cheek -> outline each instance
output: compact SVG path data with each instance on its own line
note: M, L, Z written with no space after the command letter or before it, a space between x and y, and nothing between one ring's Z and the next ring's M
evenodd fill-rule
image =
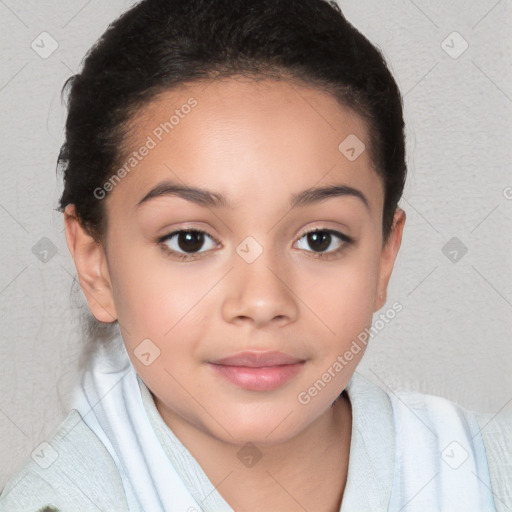
M215 276L206 276L201 272L184 271L182 267L169 262L164 258L153 258L145 264L141 264L142 258L125 258L111 274L119 323L127 352L138 374L154 389L172 389L174 394L178 396L179 388L174 385L173 374L180 380L192 371L196 360L197 348L206 328L202 327L205 323L202 297L215 281Z
M364 354L369 340L368 329L371 326L378 274L378 259L374 257L364 258L361 252L350 264L342 265L338 268L316 273L315 278L316 287L311 289L308 300L320 321L312 320L316 325L315 359L311 362L309 374L297 397L298 402L303 406L307 405L308 413L313 416L321 413L327 405L331 404L348 382Z
M131 343L144 338L163 340L168 338L181 329L182 324L189 323L200 314L200 299L216 280L216 276L206 275L202 272L166 259L165 254L159 254L155 248L147 248L140 251L134 250L128 255L119 258L120 253L113 253L111 260L117 262L110 270L115 304L119 322L124 329L123 336L130 339Z
M350 336L357 334L371 323L377 287L379 262L375 251L371 250L354 252L348 259L333 265L316 265L314 270L304 272L305 277L301 280L301 287L297 294L311 310L325 325L325 331L332 340L340 342Z

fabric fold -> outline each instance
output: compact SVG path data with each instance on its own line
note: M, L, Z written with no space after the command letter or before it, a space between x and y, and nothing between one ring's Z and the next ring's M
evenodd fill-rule
M111 455L119 471L123 483L130 512L164 511L169 512L199 512L201 508L192 496L164 451L145 413L136 372L128 356L120 334L104 345L99 345L91 357L82 377L81 384L76 388L72 401L72 407L79 411L84 421L103 443Z

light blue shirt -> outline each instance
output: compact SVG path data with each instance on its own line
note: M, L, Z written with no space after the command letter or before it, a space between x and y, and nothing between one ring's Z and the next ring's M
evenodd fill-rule
M461 408L445 399L417 393L388 393L356 372L346 390L352 406L353 421L347 481L340 512L401 511L492 511L503 512L512 510L512 423L510 415L479 415ZM129 511L122 478L114 461L102 442L90 429L76 410L72 410L48 443L48 449L58 454L57 459L46 469L31 458L8 482L0 497L0 512L35 512L46 506L52 506L61 512ZM205 512L224 512L232 510L215 488L195 459L163 421L144 382L137 376L144 408L153 429L166 454L190 493Z

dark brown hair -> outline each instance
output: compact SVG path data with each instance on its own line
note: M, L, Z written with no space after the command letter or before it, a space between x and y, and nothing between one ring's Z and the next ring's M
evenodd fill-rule
M69 204L74 204L78 218L91 235L100 240L106 225L104 203L93 193L115 173L127 140L129 122L140 109L160 93L187 82L239 75L292 80L328 91L342 104L351 108L366 121L370 133L372 161L384 185L383 237L387 239L398 202L402 194L406 175L404 128L401 95L380 51L347 21L335 1L318 0L142 0L112 23L87 54L80 72L67 80L61 92L69 91L65 141L59 154L58 165L64 176L64 189L60 202L61 211Z

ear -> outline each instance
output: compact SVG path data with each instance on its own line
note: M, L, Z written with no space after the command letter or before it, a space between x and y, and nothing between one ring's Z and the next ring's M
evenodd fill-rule
M65 230L67 245L75 263L81 287L86 297L90 310L97 320L108 323L114 322L117 318L113 298L112 287L104 247L91 236L87 232L80 223L76 215L74 205L68 205L64 211Z
M379 273L377 287L377 294L374 306L374 312L382 308L386 301L387 295L387 289L396 257L398 253L401 243L403 230L406 218L405 212L398 207L395 213L391 230L382 251L380 259Z

